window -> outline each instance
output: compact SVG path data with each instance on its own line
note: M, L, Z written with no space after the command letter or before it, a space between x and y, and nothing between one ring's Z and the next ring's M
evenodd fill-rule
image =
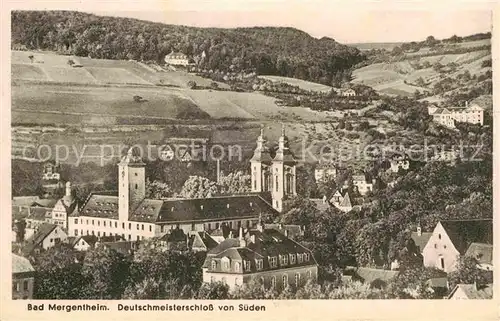
M262 270L263 268L263 260L261 259L257 259L256 262L256 269L258 270Z
M50 243L54 242L53 241L53 239L50 239Z
M74 231L74 235L77 236L78 236L78 231L76 228Z
M78 224L78 219L74 219L74 223L77 224Z
M144 230L144 224L141 224L141 230Z
M215 283L215 277L213 276L211 276L210 282L213 283Z
M94 230L91 231L92 235L96 235L95 234Z
M135 184L135 189L138 189L138 184Z
M438 234L438 238L441 239L441 234Z
M441 269L444 269L445 268L445 264L444 259L443 257L440 257L440 261Z
M115 227L116 229L118 225L116 221L115 223Z
M212 270L216 270L217 266L217 262L214 260L213 259L211 264L213 265L211 265L212 269Z
M435 242L434 247L436 250L437 248L437 244Z
M284 265L288 265L288 255L283 255L282 258L282 264Z
M229 258L225 257L221 259L222 267L223 270L229 270L230 268L230 262Z
M130 242L131 238L131 234L128 234L128 239Z
M443 248L446 249L446 245L444 245Z
M296 258L295 254L290 254L290 264L293 264L291 265L295 264L296 260Z
M98 238L100 235L100 231L98 231L97 234Z
M128 226L129 230L131 230L131 224L130 222Z
M241 264L239 262L235 262L235 270L236 272L240 272L241 270Z
M279 189L278 182L278 177L276 174L275 181L275 189L277 193Z
M272 276L271 281L271 286L272 288L276 288L276 276Z
M300 286L300 275L301 274L297 273L295 275L295 286L298 287Z
M152 232L152 225L149 226L149 231Z
M137 230L139 230L139 224L136 225Z
M122 223L122 229L125 229L125 223Z
M103 232L103 236L106 236L106 232Z
M106 221L103 221L103 225L105 228L106 224Z
M140 236L138 234L136 238L138 242L140 240Z
M54 231L54 234L58 234L58 232L57 227Z
M307 273L307 276L310 281L312 278L312 272L310 269Z
M287 288L286 287L288 283L288 277L285 273L282 278L283 286L283 288Z
M275 257L270 257L269 260L269 264L271 268L273 268L277 267L277 258Z
M297 254L298 264L299 262L299 264L303 262L303 254Z
M307 262L309 261L309 253L305 253L304 256L304 261Z
M251 269L251 265L250 261L245 261L243 262L244 266L244 270L246 271L250 271Z
M94 220L92 220L92 225L94 225Z

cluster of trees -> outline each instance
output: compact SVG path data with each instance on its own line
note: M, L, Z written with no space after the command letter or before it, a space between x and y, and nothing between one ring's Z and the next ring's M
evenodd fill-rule
M94 58L117 59L130 59L163 63L164 56L173 50L182 52L191 57L201 67L209 70L230 71L254 71L258 74L277 75L305 79L329 85L345 70L365 59L364 55L356 48L342 45L330 38L316 39L304 32L291 28L279 28L265 27L226 29L203 28L169 25L126 18L104 17L79 12L57 11L13 11L12 16L12 44L24 45L29 49L55 50L79 56L90 56Z

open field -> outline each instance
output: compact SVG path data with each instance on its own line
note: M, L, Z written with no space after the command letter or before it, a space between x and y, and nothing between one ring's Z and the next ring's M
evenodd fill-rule
M269 80L275 82L280 82L289 84L294 86L298 86L300 88L304 90L307 90L321 92L329 92L332 88L332 87L321 84L294 78L275 76L259 76L260 78Z
M400 42L391 42L387 43L357 43L349 44L347 45L355 47L362 51L368 51L374 49L383 49L391 51L394 47L399 46L403 43Z
M128 84L151 85L167 85L187 88L187 81L193 81L202 86L210 86L212 80L203 78L183 71L169 71L157 72L135 61L98 59L93 59L86 57L65 56L49 52L12 51L12 79L35 80L53 82L66 82L84 84ZM81 67L71 67L67 62L71 60L81 65ZM228 85L223 83L218 83L220 88L230 89ZM32 55L32 59L28 58Z

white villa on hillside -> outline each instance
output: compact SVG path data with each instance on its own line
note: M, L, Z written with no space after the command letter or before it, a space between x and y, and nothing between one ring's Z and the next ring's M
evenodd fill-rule
M172 51L172 52L166 55L164 60L166 64L177 66L185 66L189 65L189 57L183 53L177 52Z

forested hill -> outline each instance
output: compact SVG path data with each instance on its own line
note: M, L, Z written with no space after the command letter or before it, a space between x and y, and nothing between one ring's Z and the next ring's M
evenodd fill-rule
M173 50L185 53L199 61L201 68L224 71L255 71L259 74L278 75L303 79L330 85L334 77L342 77L350 67L366 58L358 49L340 44L330 38L316 39L304 32L293 28L269 27L240 28L232 29L203 28L169 25L127 18L103 17L85 13L65 11L14 11L12 15L12 45L23 45L30 49L51 50L79 56L90 56L94 58L117 59L129 59L162 62L164 56ZM207 57L202 58L203 51Z

